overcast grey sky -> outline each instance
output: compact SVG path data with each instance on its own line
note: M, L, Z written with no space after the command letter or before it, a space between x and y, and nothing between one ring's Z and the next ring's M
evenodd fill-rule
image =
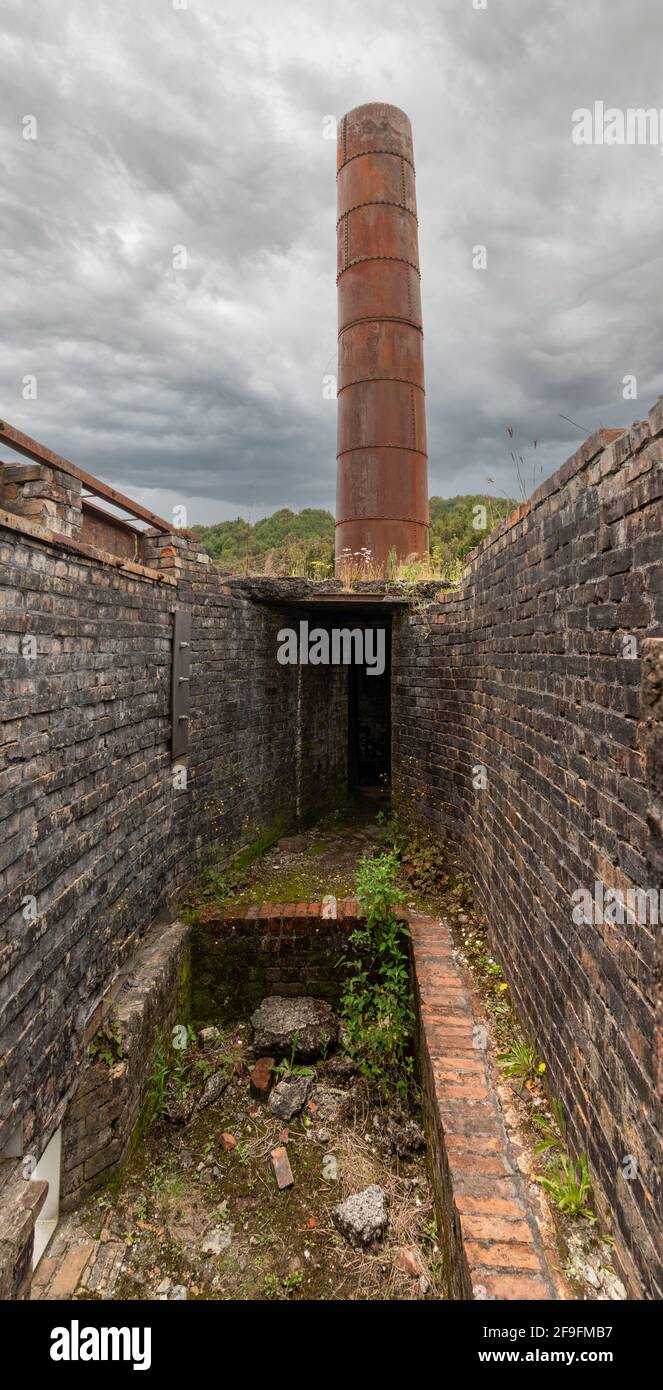
M401 106L412 120L417 171L429 434L431 494L490 490L518 496L505 428L510 424L538 478L552 472L584 437L561 414L588 430L639 419L663 390L661 146L576 146L571 139L573 110L594 105L663 107L661 6L644 0L490 0L478 11L471 0L340 0L323 5L255 0L245 4L182 0L4 0L1 54L3 275L0 398L3 417L159 512L185 502L190 524L242 514L253 519L280 506L335 506L335 404L322 394L322 377L336 368L335 142L323 139L324 120L365 101L382 100ZM622 379L637 376L638 400L623 400ZM472 247L487 246L487 270L473 269ZM36 376L37 399L23 399L24 377ZM173 247L186 247L187 267L173 268ZM25 139L25 116L37 118L37 139Z

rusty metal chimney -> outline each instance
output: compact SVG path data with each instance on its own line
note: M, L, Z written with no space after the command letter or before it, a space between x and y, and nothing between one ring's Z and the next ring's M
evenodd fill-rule
M336 570L342 573L344 553L367 549L383 573L390 551L400 560L411 554L427 555L429 520L423 346L413 146L410 120L398 107L373 102L356 108L343 117L338 130L337 168L338 206L338 313L339 321Z

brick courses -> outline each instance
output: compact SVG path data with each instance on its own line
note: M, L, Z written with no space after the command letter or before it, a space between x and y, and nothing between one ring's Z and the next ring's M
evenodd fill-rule
M165 536L144 539L147 566L101 555L73 538L50 538L30 521L0 513L0 656L3 697L0 723L0 1151L20 1122L24 1152L39 1156L65 1113L87 1043L88 1025L152 922L174 916L176 899L212 857L222 862L257 837L301 824L345 797L347 773L346 670L280 666L276 660L276 634L287 619L287 608L255 602L251 582L225 581L194 541ZM179 605L192 611L191 725L185 790L174 783L170 743L170 699L173 611ZM160 570L162 549L169 567Z
M621 890L661 886L660 688L650 670L649 693L643 705L644 641L663 635L663 401L645 421L622 433L598 431L472 554L459 590L395 622L393 633L393 777L399 811L457 847L476 883L478 900L488 919L491 947L500 960L522 1023L538 1041L552 1095L559 1096L567 1113L572 1147L588 1154L599 1204L619 1239L629 1288L663 1297L663 1208L660 1105L656 1102L655 933L653 926L574 926L571 893L599 882ZM636 1180L622 1176L627 1154L638 1160ZM624 638L635 638L635 659L625 656Z
M252 1012L263 997L269 995L293 996L312 995L325 999L333 1006L338 1003L344 979L340 965L349 935L356 924L357 904L352 900L341 900L323 917L320 903L279 904L265 903L244 908L208 908L200 913L192 932L192 1014L196 1023L216 1022Z
M426 1108L428 1136L433 1155L433 1179L443 1244L448 1293L450 1298L547 1299L556 1295L538 1231L507 1136L487 1055L475 1046L473 1031L476 1021L470 996L453 955L449 927L442 921L410 912L414 984L418 1002L419 1058Z

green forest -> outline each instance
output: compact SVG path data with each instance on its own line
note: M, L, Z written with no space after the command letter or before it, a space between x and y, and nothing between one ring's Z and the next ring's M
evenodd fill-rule
M320 578L334 574L334 517L328 510L307 508L297 513L284 507L252 524L241 517L207 526L200 525L193 528L209 553L223 571L235 574L303 575ZM442 576L457 577L466 556L518 503L514 500L485 495L462 495L451 498L431 497L430 502L430 530L431 571Z

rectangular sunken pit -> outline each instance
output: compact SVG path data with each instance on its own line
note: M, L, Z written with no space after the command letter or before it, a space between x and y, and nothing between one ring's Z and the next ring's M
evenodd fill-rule
M198 917L192 933L192 1016L195 1023L227 1021L251 1012L266 995L300 996L313 995L337 1005L343 985L343 959L349 936L359 920L356 900L326 899L320 902L290 904L268 903L246 907L206 908Z

